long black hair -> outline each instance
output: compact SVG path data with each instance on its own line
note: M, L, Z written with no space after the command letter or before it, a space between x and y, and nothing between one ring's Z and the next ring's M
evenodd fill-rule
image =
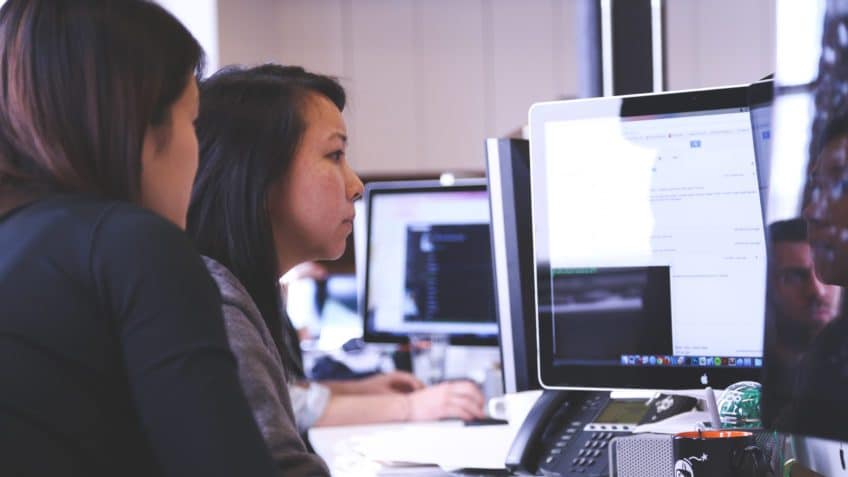
M304 374L295 330L282 310L278 280L278 264L267 203L270 188L288 171L306 128L304 109L311 95L323 95L343 111L346 99L344 88L332 77L310 73L299 67L268 64L251 68L231 67L221 70L200 85L200 109L196 124L200 153L199 167L193 189L187 220L187 228L200 252L227 267L242 283L258 307L290 374L302 378Z

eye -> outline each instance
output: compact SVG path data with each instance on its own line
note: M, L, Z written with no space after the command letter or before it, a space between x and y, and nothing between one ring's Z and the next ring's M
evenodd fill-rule
M340 149L330 153L325 157L327 157L335 161L341 161L344 156L344 151Z
M810 278L810 271L801 269L792 269L790 270L784 270L781 274L781 279L785 285L790 286L798 286L807 282Z

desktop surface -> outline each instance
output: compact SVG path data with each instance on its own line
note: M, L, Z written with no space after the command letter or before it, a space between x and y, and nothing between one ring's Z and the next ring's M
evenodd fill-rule
M316 453L326 461L333 475L502 475L513 475L505 471L506 456L520 426L541 391L530 391L516 396L514 411L510 413L508 424L466 425L461 420L451 420L311 428L308 433L309 440Z
M495 345L497 339L491 257L488 198L484 181L464 181L452 186L443 186L437 183L436 182L369 183L366 189L367 237L365 287L363 299L364 336L367 341L382 342L405 342L410 334L441 334L449 336L453 344Z
M762 365L766 253L758 173L747 87L741 87L539 104L530 111L531 137L533 220L539 319L538 333L540 380L548 387L681 389L707 385L723 387L737 381L758 379Z

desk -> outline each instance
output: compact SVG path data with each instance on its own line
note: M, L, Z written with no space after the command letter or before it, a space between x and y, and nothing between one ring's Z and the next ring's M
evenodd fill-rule
M517 426L505 425L467 427L460 421L436 421L438 422L408 423L314 428L309 431L309 439L314 449L327 463L334 476L418 475L435 476L451 475L448 470L470 467L486 468L496 470L502 467L506 454L517 430Z
M461 421L446 421L314 428L309 431L310 442L315 450L326 462L334 476L420 475L431 476L451 475L452 470L472 468L490 470L482 475L504 475L503 465L507 452L530 408L541 393L539 390L507 396L508 407L516 413L510 416L510 424L491 426L464 426ZM692 430L709 416L705 411L690 411L653 424L640 426L638 432L656 432L672 434L684 430ZM616 398L644 397L645 391L617 391ZM472 475L482 474L476 471Z

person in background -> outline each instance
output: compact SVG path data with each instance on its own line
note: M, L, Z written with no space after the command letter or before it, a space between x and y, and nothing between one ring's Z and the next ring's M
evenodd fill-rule
M817 278L823 283L843 287L848 286L848 189L848 114L835 114L829 117L813 152L810 175L805 186L805 200L802 213L807 225L807 238L810 245ZM798 363L796 383L792 388L792 400L779 418L781 426L802 434L825 436L833 436L835 422L840 422L839 416L843 415L843 403L821 399L824 396L848 396L845 377L848 366L848 322L840 315L821 328Z
M133 0L7 0L0 12L0 223L0 474L12 476L271 476L277 472L241 388L222 322L220 293L182 229L197 164L197 142L193 126L198 104L197 77L204 56L198 43L179 22L154 2Z
M780 373L772 371L782 382L781 386L788 388L795 382L798 362L824 327L839 316L843 291L840 287L823 283L816 275L811 247L807 239L807 225L803 219L798 218L775 222L769 225L770 248L769 267L770 306L775 310L775 347L769 355L778 360L780 367L775 366L777 362L770 364L772 370L779 369Z
M814 338L829 323L839 315L843 290L838 286L825 284L816 276L811 247L807 239L807 227L804 219L790 219L769 224L769 237L771 248L769 282L773 291L772 300L777 312L776 321L779 342L785 347L784 352L795 357L807 349Z
M297 427L302 432L313 426L441 419L450 417L471 419L483 417L483 397L473 382L450 382L427 388L409 373L394 372L352 382L318 383L305 380L296 333L281 309L278 278L298 264L317 259L336 259L343 253L347 236L351 233L354 214L353 202L360 197L364 186L346 161L347 132L341 112L345 105L345 92L334 79L299 69L270 64L247 69L232 67L220 71L201 84L201 107L196 125L202 153L188 216L188 230L223 290L238 289L231 301L255 303L255 309L224 309L228 329L250 329L240 337L231 332L231 344L239 362L240 376L257 415L277 416L264 422L266 440L289 425L286 386L290 393Z

